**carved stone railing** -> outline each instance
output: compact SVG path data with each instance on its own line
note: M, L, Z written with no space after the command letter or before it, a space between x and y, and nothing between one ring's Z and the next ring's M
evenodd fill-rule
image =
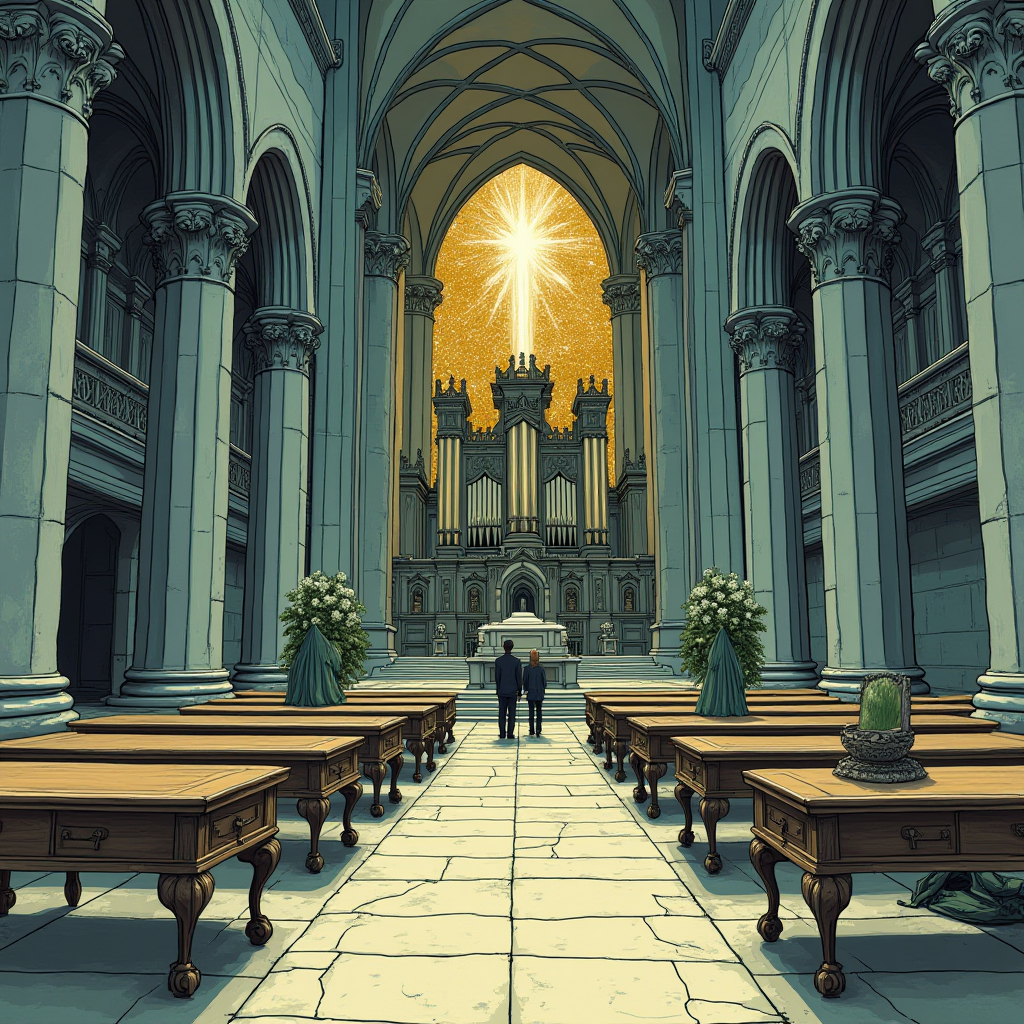
M148 386L81 342L77 341L72 393L73 407L139 441L144 441L147 427Z
M799 458L799 474L800 492L802 499L820 491L820 466L819 451L816 447Z
M964 343L906 382L899 389L901 431L904 443L971 408L972 386L967 343Z
M250 489L251 475L251 457L246 453L234 445L230 445L229 452L228 482L230 491L248 499Z

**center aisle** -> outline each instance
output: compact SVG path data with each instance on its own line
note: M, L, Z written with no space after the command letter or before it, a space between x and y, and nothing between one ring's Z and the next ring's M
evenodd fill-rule
M492 723L473 725L410 808L338 890L276 969L258 986L233 1019L278 1024L304 1019L385 1024L606 1024L647 1021L749 1024L782 1020L744 966L603 775L569 725L551 722L541 737L499 741Z

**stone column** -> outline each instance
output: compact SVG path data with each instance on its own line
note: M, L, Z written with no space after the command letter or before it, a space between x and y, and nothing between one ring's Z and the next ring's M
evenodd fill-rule
M280 307L265 307L255 310L244 328L247 348L252 352L255 366L253 435L243 607L241 661L233 670L235 690L279 689L287 683L287 672L279 666L284 645L283 626L279 618L285 604L285 594L296 587L305 570L306 544L306 503L308 464L309 364L323 328L318 319L308 312Z
M142 316L145 304L152 296L152 292L140 277L131 277L127 299L126 319L121 360L121 366L140 380L147 381L149 374L149 347L144 335Z
M94 350L113 362L118 363L120 356L118 349L120 340L116 338L106 339L107 281L114 259L121 247L121 239L104 223L96 227L87 260L88 274L86 301L87 318L83 340Z
M134 660L119 694L108 702L118 706L176 707L232 692L222 657L227 514L234 267L257 223L248 209L228 197L178 191L147 207L142 213L157 275L154 348L150 381Z
M362 398L360 435L362 447L358 494L359 546L356 556L355 590L367 610L363 624L372 641L367 657L367 669L390 662L395 656L395 628L389 614L392 562L393 474L396 470L395 369L399 306L398 285L401 274L409 261L410 244L403 236L367 231L365 237Z
M114 65L124 56L96 7L70 0L27 3L0 2L0 223L0 368L0 632L0 739L54 731L78 716L66 691L68 680L58 672L56 647L71 430L71 407L89 118L96 93L114 79Z
M615 467L616 479L625 469L625 451L629 451L634 462L644 453L644 439L645 435L642 360L642 341L639 278L635 273L610 276L602 282L602 301L609 307L613 340L613 362L615 405Z
M817 683L816 664L811 660L803 545L803 534L796 421L794 376L803 343L804 328L793 310L776 305L742 309L729 317L725 326L739 361L745 538L747 574L753 585L756 599L768 609L764 642L766 662L761 676L766 686L801 687Z
M687 482L689 478L684 404L683 299L682 269L684 238L676 229L639 235L635 248L637 265L644 271L647 299L650 358L650 406L648 430L653 450L648 452L650 502L655 510L656 608L657 621L652 625L652 655L663 663L679 667L680 634L684 624L682 608L693 582L690 563Z
M911 580L888 270L903 214L898 204L871 188L850 188L813 198L797 207L788 221L800 249L811 263L813 294L827 653L820 686L833 692L855 696L866 673L886 669L909 674L915 692L927 692L922 670L915 664Z
M407 276L405 280L405 329L404 333L405 353L404 365L405 369L403 413L403 450L411 463L415 463L418 452L429 453L431 449L432 416L431 395L434 312L443 300L443 283L435 278L422 276L417 277Z
M1021 344L1021 326L1024 321L1024 103L1021 60L1024 55L1024 3L1019 0L968 0L942 10L916 55L927 64L930 77L947 88L956 125L956 145L979 500L986 573L986 599L990 640L989 668L978 680L981 690L974 699L977 716L999 721L1004 729L1024 733L1024 471L1024 349Z
M963 296L957 267L958 259L950 237L949 224L941 222L927 232L922 238L922 246L931 257L930 267L935 277L936 323L939 355L948 353L963 343Z

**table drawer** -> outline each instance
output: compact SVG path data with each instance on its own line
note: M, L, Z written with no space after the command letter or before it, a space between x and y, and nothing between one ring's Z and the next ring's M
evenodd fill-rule
M793 845L806 852L808 848L808 819L791 807L775 803L769 798L764 801L763 812L763 820L758 820L758 824L780 839L783 850L788 845Z
M957 827L954 812L942 812L902 813L841 816L839 826L839 847L843 858L878 856L888 859L905 856L908 861L957 852Z
M103 861L108 860L134 860L171 859L173 855L174 816L169 814L101 812L62 810L56 812L54 850L56 857Z
M693 783L698 787L702 788L705 781L704 763L677 749L676 754L676 777L679 781L689 784Z
M274 822L267 822L267 817L264 793L259 793L234 803L214 813L211 818L209 830L209 852L213 853L227 846L241 846L250 835L263 829Z
M961 811L959 832L961 852L965 854L980 854L1024 856L1024 812L1018 810L1014 812L1001 812L997 810Z
M51 822L51 815L49 811L39 810L6 810L0 810L0 856L21 857L39 856L44 857L48 856Z

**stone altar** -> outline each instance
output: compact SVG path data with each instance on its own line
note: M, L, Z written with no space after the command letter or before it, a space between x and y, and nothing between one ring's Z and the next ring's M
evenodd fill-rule
M476 654L466 659L470 675L470 687L479 688L494 684L493 664L495 659L504 653L503 644L506 639L512 639L514 646L512 653L524 663L528 663L530 649L537 649L541 666L545 668L549 685L560 685L564 687L578 687L577 674L581 658L569 656L565 625L555 622L544 621L526 610L515 612L502 621L482 626L478 632L479 641Z

